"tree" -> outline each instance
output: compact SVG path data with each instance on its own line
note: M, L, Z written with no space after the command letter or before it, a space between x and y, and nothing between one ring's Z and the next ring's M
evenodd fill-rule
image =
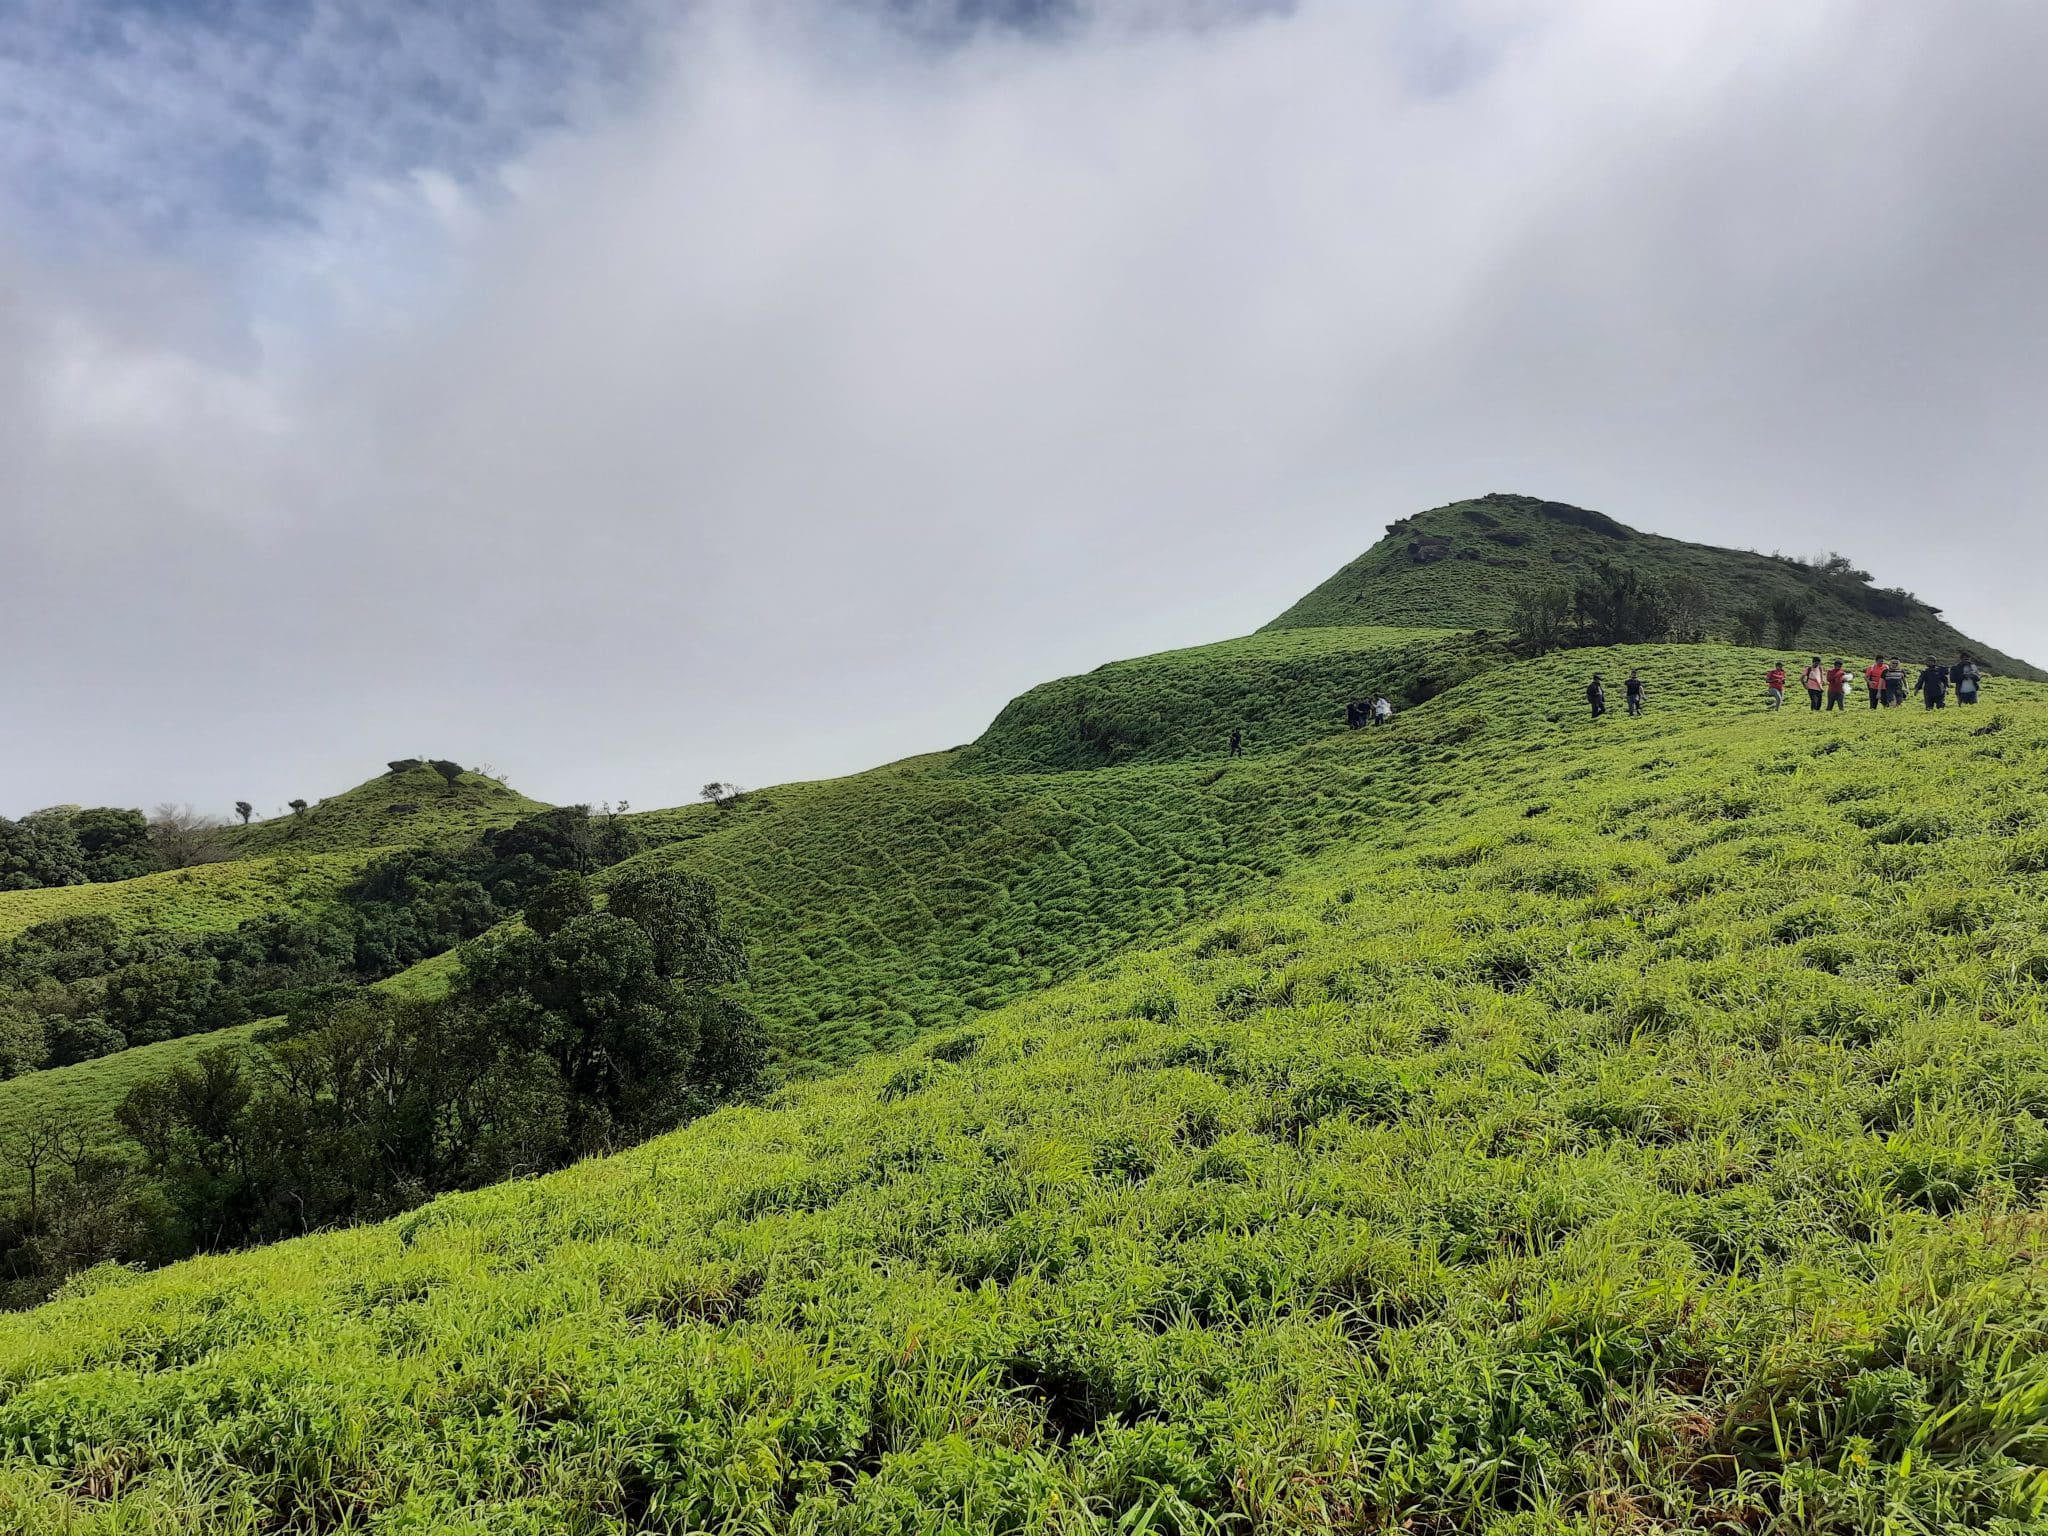
M1738 644L1746 646L1762 646L1771 631L1772 617L1769 609L1760 605L1744 609L1734 617L1734 638Z
M1514 599L1510 628L1517 649L1528 655L1537 656L1556 649L1565 643L1565 632L1571 604L1570 594L1561 587L1548 586L1519 592Z
M149 822L150 844L161 867L173 869L220 861L230 857L233 852L223 834L223 823L217 818L201 814L188 806L165 803L157 806Z
M608 802L601 808L602 821L595 831L594 851L598 863L605 865L618 863L643 849L644 840L636 827L623 819L630 810L629 802L622 800L615 806Z
M1796 598L1782 597L1772 601L1770 615L1776 644L1781 648L1789 648L1795 645L1810 620L1810 609Z
M610 910L553 921L563 904L553 901L540 926L486 938L464 950L455 994L483 1011L497 1035L547 1056L569 1093L571 1141L580 1152L649 1133L751 1087L766 1057L758 1021L724 996L723 987L744 972L744 956L737 939L721 928L710 889L682 874L634 874L614 890Z
M1705 585L1690 576L1678 576L1664 585L1663 591L1667 609L1668 637L1673 642L1685 644L1701 644L1706 639L1706 628L1712 608L1712 597Z
M1575 587L1572 600L1573 621L1582 645L1617 645L1649 642L1664 638L1671 628L1670 607L1663 591L1633 566L1620 566L1602 560Z
M253 804L246 800L237 800L234 807L242 825L248 825L253 815Z
M0 1131L0 1165L16 1170L26 1195L26 1225L32 1230L40 1224L40 1201L45 1181L64 1160L82 1151L85 1139L81 1128L65 1118L44 1112L33 1114Z
M259 1191L250 1166L259 1147L249 1113L256 1089L240 1057L224 1046L199 1053L192 1063L134 1085L114 1111L117 1124L142 1150L148 1167L163 1178L172 1200L189 1228L189 1242L201 1248L219 1248L238 1242L249 1232Z
M0 1079L10 1078L42 1067L49 1056L45 1021L33 1010L0 1002Z
M174 956L127 965L108 977L105 986L106 1021L125 1036L128 1044L144 1044L188 1035L237 1020L222 1015L232 1005L218 984L218 963L210 958Z
M654 945L656 973L666 980L684 979L695 985L716 986L743 979L749 963L742 938L721 921L715 890L709 883L676 871L634 869L623 872L611 882L608 912L638 924Z
M551 937L572 920L591 915L595 911L587 880L575 871L558 874L532 897L522 913L527 927L542 938Z
M587 804L558 807L523 818L509 827L487 830L481 840L497 863L494 879L517 878L524 873L529 887L540 883L536 877L548 871L567 870L588 874L595 866L597 850Z
M460 779L465 771L460 764L450 760L441 759L432 761L430 766L444 780L445 792L453 794Z
M288 808L295 818L302 817L308 808L308 802L302 798L297 798L288 802Z
M745 789L735 782L712 781L703 786L700 795L703 800L714 805L721 810L730 810L739 803L746 793Z
M83 883L87 879L86 860L70 821L74 808L62 807L33 812L17 821L0 818L0 890L34 889Z
M48 1046L48 1066L64 1066L95 1059L126 1049L129 1042L122 1033L97 1014L74 1016L45 1017Z
M70 820L84 859L87 880L98 882L120 880L147 873L162 867L150 841L148 821L140 810L131 808L98 807L77 811Z

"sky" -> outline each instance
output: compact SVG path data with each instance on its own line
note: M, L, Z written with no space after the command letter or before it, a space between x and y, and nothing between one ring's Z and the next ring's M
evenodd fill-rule
M1669 535L1802 555L1838 549L1997 647L2048 662L2048 431L2048 94L2048 7L2033 1L1774 0L568 0L14 0L0 8L0 815L57 803L278 807L345 789L399 756L455 756L545 800L680 804L714 777L754 785L833 775L972 739L1017 691L1109 660L1249 632L1372 543L1395 516L1495 489L1568 500Z

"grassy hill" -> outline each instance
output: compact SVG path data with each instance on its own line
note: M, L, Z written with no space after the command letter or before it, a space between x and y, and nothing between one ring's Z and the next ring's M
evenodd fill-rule
M232 845L239 856L288 850L325 852L461 842L491 828L502 827L549 807L478 773L464 773L452 785L424 764L401 772L388 772L341 793L322 799L297 816L289 814L231 830Z
M229 930L249 918L308 906L332 895L363 867L367 851L293 852L169 870L122 881L0 893L0 940L36 924L69 917L105 916L127 930L189 934Z
M1269 624L1269 631L1363 625L1440 625L1463 629L1502 629L1508 624L1517 593L1571 580L1599 560L1632 566L1662 583L1682 578L1698 583L1709 598L1709 634L1734 639L1740 613L1782 599L1798 602L1812 615L1796 649L1863 656L1881 652L1916 659L1969 652L2000 673L2039 680L2048 674L1962 634L1925 604L1898 590L1879 589L1851 574L1833 574L1773 556L1695 544L1637 531L1598 512L1522 495L1494 493L1400 519L1377 544Z
M1347 701L1383 692L1400 707L1413 706L1507 658L1499 645L1433 629L1334 628L1278 631L1106 665L1084 675L1041 685L1013 700L954 765L961 771L980 773L1039 773L1224 756L1232 730L1240 730L1249 753L1299 746L1343 728Z
M0 1321L0 1526L30 1533L151 1530L1364 1531L2026 1531L2048 1512L2048 873L2048 690L2003 684L1977 712L1767 716L1754 710L1754 655L1714 650L1562 656L1484 674L1396 721L1230 768L1271 799L1341 782L1404 788L1402 815L1318 807L1323 843L1273 857L1255 900L1156 947L889 1056L556 1176L435 1202L398 1221L139 1276L94 1272L41 1312ZM1651 716L1585 722L1575 693L1588 667L1652 675ZM1196 793L1191 765L1163 763L1070 776L1162 800ZM709 853L740 833L732 812L671 851ZM930 764L905 781L932 796L974 779Z

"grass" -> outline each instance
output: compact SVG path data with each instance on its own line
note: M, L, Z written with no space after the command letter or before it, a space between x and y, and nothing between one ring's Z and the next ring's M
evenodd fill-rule
M1119 662L1033 689L1012 702L956 765L962 772L1031 773L1193 759L1222 759L1232 731L1241 730L1246 751L1254 755L1304 744L1343 728L1345 703L1383 692L1401 706L1420 702L1506 659L1498 647L1440 630L1367 628L1272 631L1223 643Z
M253 917L311 906L331 896L366 864L370 852L294 852L170 870L123 881L0 893L0 939L11 937L32 925L67 917L103 915L130 931L160 931L183 934L226 931Z
M1759 714L1752 655L1651 651L1558 659L1488 674L1396 722L1236 766L1241 801L1317 795L1311 837L1259 856L1256 895L1142 952L755 1108L726 1111L626 1155L427 1206L396 1222L137 1276L94 1271L51 1307L0 1322L0 1526L28 1534L210 1530L939 1532L1300 1530L1944 1532L2041 1529L2048 1486L2048 690L2004 685L1974 713ZM1077 774L1036 811L1037 867L1112 832L1112 819L1058 797L1084 785L1128 785L1090 808L1196 797L1188 764ZM795 892L830 866L800 859L768 810L678 817L676 856L786 855L796 863L758 887ZM1589 665L1650 672L1652 714L1588 723L1574 693ZM902 775L919 824L940 835L973 785L929 763ZM927 851L900 828L872 828L913 884ZM1243 825L1209 809L1194 821L1225 843Z
M1900 605L1895 616L1885 617L1843 597L1854 587L1828 588L1781 560L1757 553L1716 548L1638 532L1597 514L1521 496L1492 495L1439 507L1393 525L1385 538L1274 621L1267 630L1366 624L1424 624L1499 630L1508 626L1518 591L1573 581L1597 559L1632 565L1662 582L1686 577L1702 585L1710 599L1710 634L1732 635L1737 614L1784 597L1810 608L1811 620L1794 651L1864 657L1878 651L1917 660L1931 656L1952 659L1964 648L2001 674L2039 680L2048 674L1966 637L1923 603ZM1792 539L1853 543L1853 525L1840 531L1793 532ZM1810 557L1822 551L1801 546L1786 553ZM1889 582L1904 572L1879 575Z
M452 787L430 768L424 766L401 773L386 773L311 806L301 815L287 814L230 831L238 856L290 850L308 852L366 851L400 845L453 844L550 808L476 772L463 774Z

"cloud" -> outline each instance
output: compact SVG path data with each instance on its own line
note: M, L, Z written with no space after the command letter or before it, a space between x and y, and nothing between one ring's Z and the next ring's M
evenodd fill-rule
M2026 189L2048 130L2024 63L2048 28L2035 8L1985 6L1967 24L1876 4L1304 4L1056 7L1032 25L918 25L819 4L701 7L552 88L588 109L522 117L532 75L514 69L470 93L495 105L421 159L366 127L292 215L60 265L27 239L0 253L0 496L11 558L0 569L0 646L33 662L9 672L0 808L64 799L272 801L341 788L402 751L487 760L537 795L673 803L711 776L754 782L836 771L967 738L1020 686L1118 655L1243 632L1284 606L1407 510L1488 489L1530 489L1683 535L1799 551L1838 546L2000 644L2048 657L2026 570L2048 538L2021 510L2041 476L2042 227Z

